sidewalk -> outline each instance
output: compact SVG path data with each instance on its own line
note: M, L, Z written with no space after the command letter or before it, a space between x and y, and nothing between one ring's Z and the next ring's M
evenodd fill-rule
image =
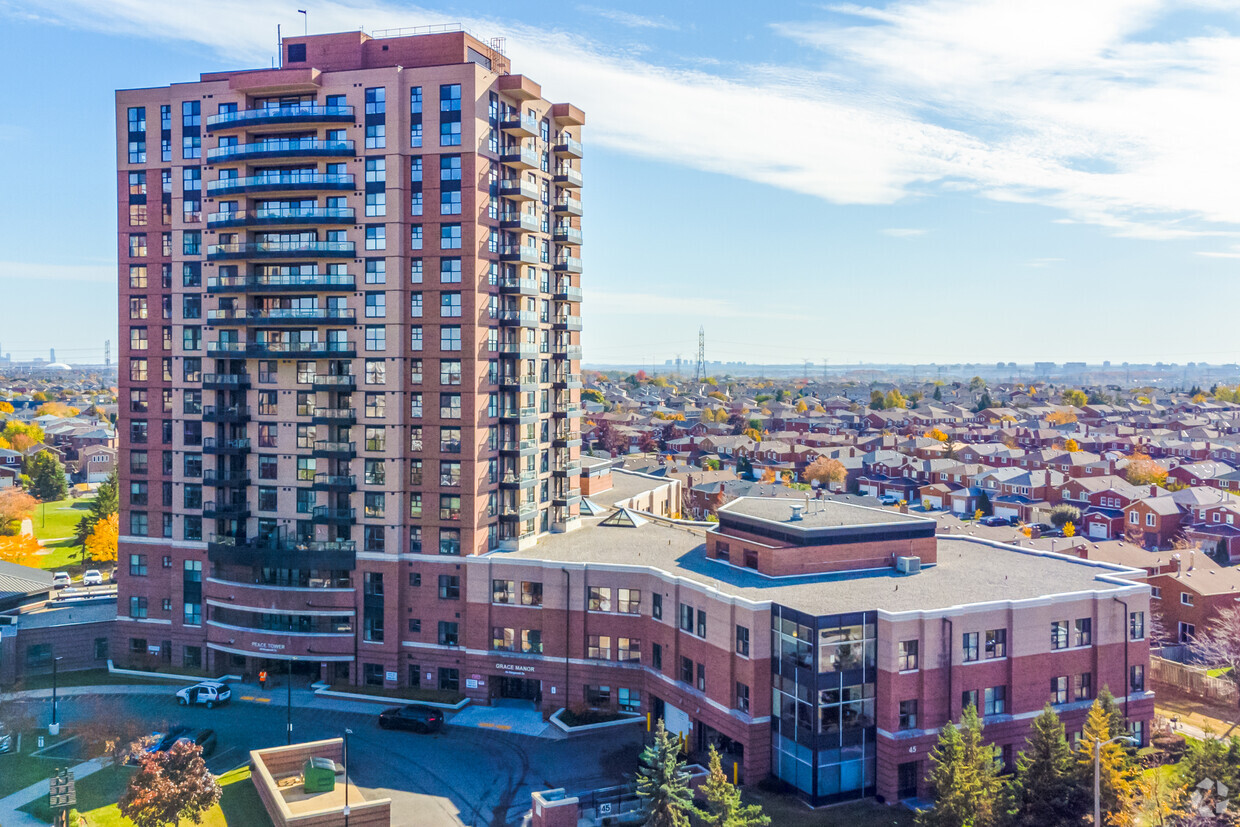
M0 799L0 827L46 827L46 823L18 809L43 796L48 795L48 781L43 780ZM74 780L78 781L102 769L106 764L105 759L97 758L79 764L71 768L74 774Z
M1191 698L1167 694L1159 694L1156 698L1155 714L1168 719L1177 718L1176 730L1192 737L1205 738L1207 729L1214 738L1225 738L1240 734L1240 724L1220 716L1237 717L1235 712L1221 709Z

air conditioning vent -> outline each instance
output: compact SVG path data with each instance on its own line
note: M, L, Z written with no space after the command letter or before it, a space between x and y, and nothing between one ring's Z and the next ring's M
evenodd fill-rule
M921 558L917 556L903 556L896 559L896 571L903 574L910 574L919 573L921 566Z

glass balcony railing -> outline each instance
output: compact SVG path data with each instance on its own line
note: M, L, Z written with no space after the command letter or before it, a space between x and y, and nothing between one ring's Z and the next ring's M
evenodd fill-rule
M303 190L350 190L354 188L354 176L350 174L309 172L282 172L243 177L222 178L218 180L208 182L207 187L208 194L218 195L256 191Z
M207 258L211 260L242 258L250 258L353 257L355 248L354 243L350 241L278 241L208 245Z
M309 103L303 104L242 110L221 113L207 118L206 124L209 129L236 126L258 125L284 123L331 122L353 122L355 109L351 106L329 106Z
M355 210L351 208L335 207L307 207L303 208L285 207L283 208L259 208L252 210L235 210L212 213L207 216L207 226L221 227L255 225L301 224L350 224L355 220Z
M274 139L245 144L232 144L209 149L206 157L209 162L222 163L232 160L239 160L281 157L350 156L354 155L354 142L350 140L322 140L310 138L300 139Z

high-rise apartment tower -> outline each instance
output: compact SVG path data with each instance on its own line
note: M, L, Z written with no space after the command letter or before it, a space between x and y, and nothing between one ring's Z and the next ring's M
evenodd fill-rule
M360 32L284 38L279 68L207 73L196 82L117 92L121 437L121 525L117 659L220 672L281 669L292 659L298 671L334 681L405 684L406 643L459 622L458 604L440 599L459 582L460 556L527 547L542 533L570 531L579 524L581 110L545 100L538 84L516 73L496 46L456 31L372 37Z

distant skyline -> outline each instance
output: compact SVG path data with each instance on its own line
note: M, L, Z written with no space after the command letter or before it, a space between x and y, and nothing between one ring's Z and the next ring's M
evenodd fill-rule
M116 341L113 89L195 80L200 72L270 66L279 23L287 34L301 34L306 7L310 33L461 22L482 38L503 37L515 69L539 80L548 96L586 109L584 361L637 364L695 357L698 327L706 326L708 360L776 363L1069 361L1240 362L1231 316L1240 299L1240 158L1233 148L1240 88L1240 5L1214 0L1176 3L1141 0L839 3L629 2L621 10L590 3L441 2L411 6L385 0L291 4L235 0L201 3L0 0L0 64L12 80L0 118L0 297L0 350L26 360L55 348L62 362L102 362L104 339Z

